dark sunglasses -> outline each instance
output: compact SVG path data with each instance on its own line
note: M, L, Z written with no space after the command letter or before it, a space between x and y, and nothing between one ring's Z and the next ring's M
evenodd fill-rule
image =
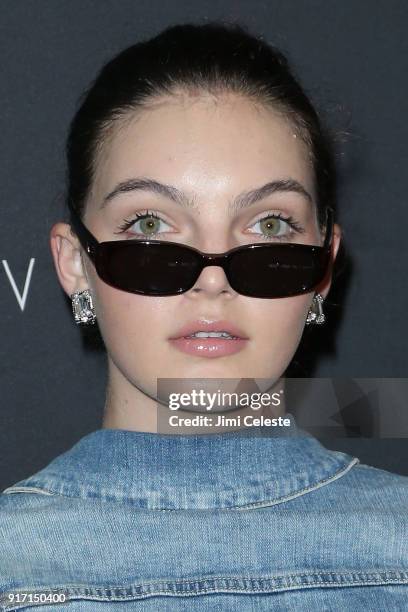
M85 226L76 211L71 207L71 224L74 228L80 242L94 264L98 275L105 282L115 288L132 293L155 296L168 296L180 294L187 291L193 287L205 266L219 266L223 268L231 288L240 294L251 297L266 298L275 298L293 296L311 291L325 276L330 259L334 213L332 207L326 206L326 232L323 246L316 246L294 243L276 244L256 243L236 247L224 253L204 253L190 246L162 240L124 240L99 242Z

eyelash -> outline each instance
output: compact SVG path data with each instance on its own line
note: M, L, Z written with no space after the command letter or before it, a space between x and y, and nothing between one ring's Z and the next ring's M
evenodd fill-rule
M280 213L273 213L271 212L256 220L254 224L261 222L266 219L272 218L279 219L287 223L295 232L302 233L305 231L300 224L295 221L292 216L285 216ZM118 227L120 231L114 233L123 233L139 220L151 217L166 222L158 215L152 211L147 210L141 213L135 213L135 216L131 219L124 219L124 223ZM264 240L284 240L288 237L286 236L264 236ZM165 234L167 232L160 232Z

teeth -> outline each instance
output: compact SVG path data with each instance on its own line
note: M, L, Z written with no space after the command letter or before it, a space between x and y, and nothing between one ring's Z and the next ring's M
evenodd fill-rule
M221 331L223 332L197 332L189 336L186 337L190 338L195 337L202 338L215 337L219 337L233 339L238 338L231 335L227 332Z

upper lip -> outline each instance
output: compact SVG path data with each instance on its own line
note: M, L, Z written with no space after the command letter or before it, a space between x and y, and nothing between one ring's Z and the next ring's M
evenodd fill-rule
M240 328L226 320L222 320L212 321L200 319L201 320L196 320L189 323L180 328L170 339L173 339L185 337L200 331L209 332L220 332L224 331L233 336L239 337L246 340L248 338L244 332Z

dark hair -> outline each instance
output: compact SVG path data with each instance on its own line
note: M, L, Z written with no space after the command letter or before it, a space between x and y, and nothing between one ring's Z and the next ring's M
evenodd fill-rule
M79 101L80 105L71 123L67 143L67 200L81 216L94 178L99 154L118 122L131 112L146 106L157 97L182 90L199 89L215 94L227 90L242 94L256 102L271 106L286 117L308 147L314 170L319 224L324 225L324 206L336 207L335 165L332 138L327 128L323 126L311 102L293 75L286 58L281 51L249 33L244 25L219 22L200 24L185 24L169 27L150 40L140 42L125 49L105 65Z

